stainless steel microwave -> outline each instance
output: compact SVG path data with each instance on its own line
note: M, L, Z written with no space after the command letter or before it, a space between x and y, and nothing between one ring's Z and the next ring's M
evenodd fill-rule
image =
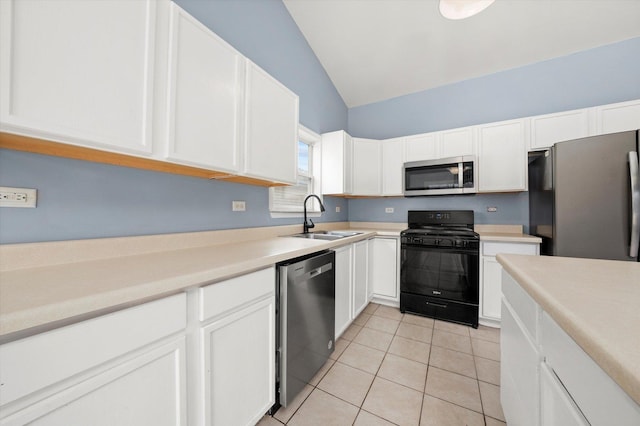
M439 195L454 194L468 194L477 192L476 166L474 156L460 156L434 160L410 162L404 163L403 170L403 192L405 196Z

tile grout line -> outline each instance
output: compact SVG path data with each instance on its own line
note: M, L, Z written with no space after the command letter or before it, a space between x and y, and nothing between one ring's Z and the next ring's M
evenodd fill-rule
M387 419L363 409L364 404L371 391L374 382L378 378L403 387L407 389L422 393L421 403L418 420L420 422L424 408L425 395L474 412L478 412L469 408L427 393L427 382L430 368L439 368L431 364L432 351L433 346L462 354L469 355L472 357L474 370L476 377L474 378L458 372L440 368L441 370L445 371L475 380L480 398L481 414L486 426L486 417L499 420L485 414L479 383L481 382L497 386L490 382L478 379L478 371L476 363L476 358L487 360L494 362L500 362L493 359L476 355L472 344L471 345L471 354L433 343L433 337L435 330L469 338L470 344L473 339L479 340L500 345L499 342L480 337L472 337L470 333L466 335L450 331L445 328L437 328L435 320L432 327L424 326L421 324L415 324L408 321L404 321L406 313L401 315L400 319L392 318L380 315L376 315L376 311L386 305L379 305L374 311L366 312L366 308L358 315L367 314L368 318L362 324L354 323L361 328L355 333L351 339L344 338L344 333L339 338L345 341L346 345L339 355L336 359L330 359L334 362L328 370L320 377L315 385L309 385L313 388L311 391L300 404L288 420L291 421L315 390L319 390L348 404L358 409L353 424L356 422L361 412L364 411L371 415L384 420L390 423L396 424ZM412 361L426 366L427 370L423 387L421 392L409 386L378 376L384 362L388 359L389 351L393 342L396 337L430 345L426 364L422 362L411 359L401 355L391 354L405 360ZM372 375L373 378L359 406L343 399L319 387L320 383L335 366L337 363ZM368 349L384 352L384 355L375 373L355 367L340 361L339 360L350 346L353 342ZM378 332L390 335L391 339L384 351L374 347L354 341L365 328ZM431 335L428 343L411 337L402 336L397 333L403 323L409 325L431 330ZM366 325L374 316L377 318L392 321L398 321L393 333L368 326ZM281 421L273 417L277 422L282 423Z

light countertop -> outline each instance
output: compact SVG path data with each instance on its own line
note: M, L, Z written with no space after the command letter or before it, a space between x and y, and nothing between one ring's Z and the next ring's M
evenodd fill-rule
M375 232L364 231L359 235L332 241L326 241L288 237L275 237L257 240L163 251L3 271L0 280L0 342L13 340L40 331L73 322L93 316L229 278L273 265L278 262L351 243L374 236Z
M326 249L334 248L373 236L398 237L405 224L367 223L342 223L320 224L315 230L331 230L346 229L363 234L332 241L311 240L281 236L300 232L299 226L267 227L193 233L8 245L0 246L0 343L5 342L137 304L229 278L273 265L278 262ZM481 239L489 238L496 241L532 241L520 232L503 232L499 229L485 229Z
M542 240L538 237L520 233L489 232L482 232L477 232L480 236L481 241L501 242L518 243L540 244Z
M640 263L604 260L538 256L500 255L496 257L504 268L523 288L594 361L640 405L640 399L640 276Z

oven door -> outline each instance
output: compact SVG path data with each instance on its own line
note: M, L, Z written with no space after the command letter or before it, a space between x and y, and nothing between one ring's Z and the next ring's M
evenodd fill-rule
M401 292L450 300L477 305L479 301L479 251L475 250L424 246L420 245L403 244L401 248L401 282L400 286Z

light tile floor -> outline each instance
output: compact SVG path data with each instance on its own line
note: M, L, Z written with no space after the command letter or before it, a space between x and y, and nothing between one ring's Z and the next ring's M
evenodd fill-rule
M499 396L500 372L499 330L481 326L477 329L408 314L402 314L398 309L371 303L336 343L336 348L331 358L289 407L279 409L273 417L265 416L258 426L305 425L346 425L365 426L388 425L455 426L494 426L505 425Z

